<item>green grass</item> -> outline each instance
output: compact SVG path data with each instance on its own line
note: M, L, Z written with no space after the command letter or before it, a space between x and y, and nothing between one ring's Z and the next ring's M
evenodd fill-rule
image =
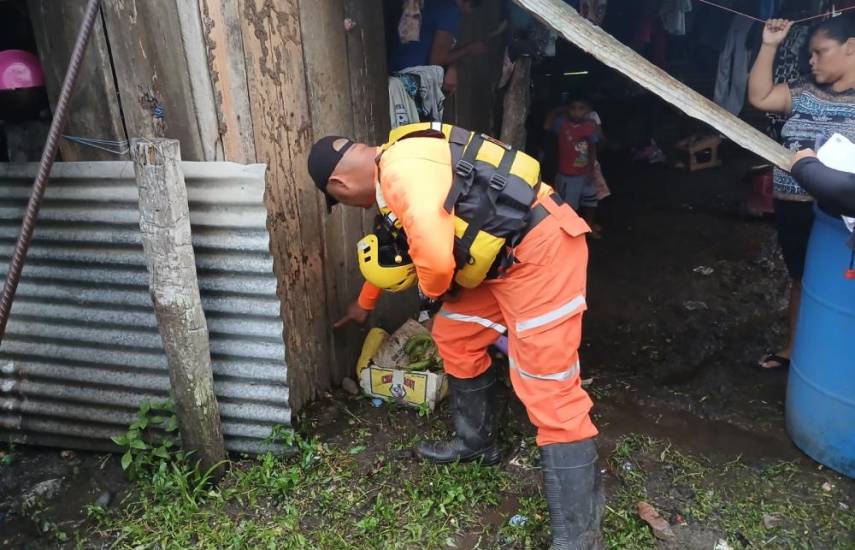
M511 484L508 475L499 469L477 465L418 465L377 456L369 465L359 461L365 445L334 448L297 437L298 454L285 458L268 454L234 463L216 489L187 461L161 462L149 480L136 482L132 494L117 512L89 511L99 524L93 535L123 548L406 548L421 544L431 548L444 546L465 528L476 525L481 509L498 504L501 493Z
M401 424L401 411L386 411L395 436L376 441L378 429L352 413L347 436L326 443L283 429L276 436L297 450L293 455L247 457L229 464L223 479L216 486L192 464L192 458L171 450L166 457L133 453L131 489L122 504L108 510L88 506L92 528L77 535L78 547L151 548L244 548L321 549L466 548L539 549L549 545L549 522L537 472L538 452L531 439L521 439L519 434L507 435L519 467L484 467L478 464L438 466L418 463L400 452L416 439L412 425ZM828 471L817 472L789 462L736 460L721 464L677 449L669 443L633 433L619 439L601 463L610 472L603 530L608 547L629 550L654 548L657 544L648 526L637 516L636 503L643 499L654 505L666 519L677 513L685 518L689 529L703 529L727 540L735 548L855 548L855 514L839 504L855 505L843 489L845 482ZM433 417L416 420L422 432L442 433L442 421ZM528 518L523 525L511 526L507 519L516 513ZM825 480L837 485L828 492L820 487ZM765 526L763 517L775 519L777 526Z

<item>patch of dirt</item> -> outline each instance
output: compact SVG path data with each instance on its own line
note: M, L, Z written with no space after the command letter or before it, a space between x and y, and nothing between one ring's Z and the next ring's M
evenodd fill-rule
M0 467L0 548L37 548L58 547L55 535L59 532L69 533L78 530L86 521L85 507L99 501L110 506L120 502L127 485L126 478L118 463L118 458L111 455L20 446L10 448L4 445L3 450L9 458L7 463ZM42 494L36 489L41 485L54 487L51 491Z

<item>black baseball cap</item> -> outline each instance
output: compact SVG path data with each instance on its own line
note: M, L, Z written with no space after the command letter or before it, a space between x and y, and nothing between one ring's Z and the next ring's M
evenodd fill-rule
M325 194L328 210L339 202L327 192L328 182L336 167L345 154L355 143L348 138L337 136L327 136L317 141L312 147L308 159L308 170L316 186ZM345 140L345 144L336 151L334 144L340 140Z

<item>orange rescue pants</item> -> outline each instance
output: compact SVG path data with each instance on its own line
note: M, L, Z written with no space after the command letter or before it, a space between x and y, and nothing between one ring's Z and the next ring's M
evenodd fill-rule
M582 315L586 307L586 275L588 252L584 234L590 230L568 205L558 206L548 195L539 201L551 213L534 228L515 249L516 263L500 278L486 281L476 289L464 289L457 300L446 302L434 321L433 334L447 373L458 378L474 378L487 370L492 363L486 349L507 331L509 337L510 375L515 392L526 407L529 418L538 430L537 441L538 446L579 441L593 437L598 433L589 416L592 401L581 385L578 351L581 339Z

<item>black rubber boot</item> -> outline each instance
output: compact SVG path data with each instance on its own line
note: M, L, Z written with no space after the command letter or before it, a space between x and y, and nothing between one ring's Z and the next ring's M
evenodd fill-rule
M589 439L581 442L548 445L541 448L545 492L549 511L553 540L551 550L600 550L604 548L601 530L601 524L605 502L601 478L597 462L598 456L594 441Z
M494 465L500 461L500 453L496 442L497 428L496 423L497 413L496 384L496 369L492 367L483 374L473 379L462 379L448 376L452 413L455 435L450 440L434 442L421 442L414 451L418 457L431 462L438 463L466 462L480 460L486 465Z

